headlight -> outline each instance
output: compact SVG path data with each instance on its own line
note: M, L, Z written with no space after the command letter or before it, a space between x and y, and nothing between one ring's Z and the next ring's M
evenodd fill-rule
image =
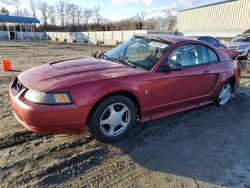
M37 91L30 89L25 93L25 99L29 100L30 101L35 103L46 104L72 104L72 100L70 94L66 92L57 93L43 92Z

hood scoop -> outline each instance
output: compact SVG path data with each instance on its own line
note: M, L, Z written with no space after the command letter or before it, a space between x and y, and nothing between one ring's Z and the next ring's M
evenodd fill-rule
M49 63L49 65L52 65L65 62L68 61L72 61L81 59L83 58L72 58L70 59L66 59L55 61Z

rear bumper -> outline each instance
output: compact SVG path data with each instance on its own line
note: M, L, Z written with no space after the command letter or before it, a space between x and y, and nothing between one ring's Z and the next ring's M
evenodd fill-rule
M9 92L10 102L13 112L17 120L27 129L33 132L39 133L58 134L79 134L83 131L87 118L89 112L92 107L79 107L73 104L69 105L47 105L35 104L28 101L24 98L24 94L26 89L24 89L19 93L13 88L9 88Z

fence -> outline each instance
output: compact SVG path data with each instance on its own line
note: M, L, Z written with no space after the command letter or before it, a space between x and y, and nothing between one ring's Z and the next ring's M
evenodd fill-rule
M19 32L11 33L11 35L14 35L14 40L22 40L20 41L33 40L37 41L44 40L49 40L61 42L68 42L87 43L98 44L115 45L123 42L128 40L128 39L136 34L161 34L178 35L178 33L173 31L168 31L146 30L132 30L130 31L104 31L82 32ZM7 31L1 31L0 34L0 40L8 40L13 39Z

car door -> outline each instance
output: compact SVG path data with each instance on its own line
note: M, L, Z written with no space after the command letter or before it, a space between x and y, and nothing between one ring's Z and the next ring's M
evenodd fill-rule
M211 49L203 45L193 44L186 44L188 45L183 45L177 48L166 60L156 73L156 75L152 85L153 85L153 89L152 112L152 119L171 114L188 109L210 102L211 102L211 94L215 86L218 76L216 73L214 65L217 66L218 58L215 52ZM182 65L183 69L178 71L162 71L162 67L170 63L178 63Z

